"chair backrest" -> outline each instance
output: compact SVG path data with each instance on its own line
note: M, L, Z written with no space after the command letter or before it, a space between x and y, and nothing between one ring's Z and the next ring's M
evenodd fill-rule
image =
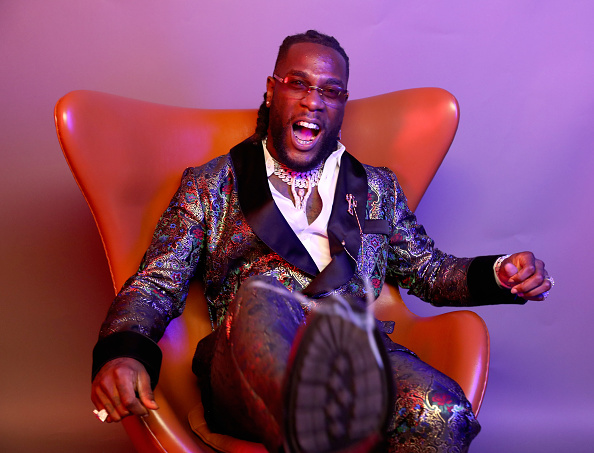
M226 152L234 145L252 134L255 126L256 110L209 110L172 107L89 91L75 91L64 96L56 105L55 118L59 139L67 161L96 221L105 249L115 291L135 272L150 241L154 227L178 185L182 172L186 167L199 165ZM365 163L387 166L395 172L407 196L411 208L415 209L448 150L458 126L458 105L451 93L435 88L418 88L348 102L342 130L342 140L349 151ZM184 314L172 322L160 344L164 352L164 362L156 395L161 408L156 415L145 419L127 418L124 425L141 451L203 451L187 427L185 416L200 398L189 364L197 341L211 330L200 286L193 284ZM389 288L390 316L414 319L414 315L406 309L395 288ZM473 393L469 397L476 409L482 399L485 381L468 385ZM417 339L410 344L398 336L397 340L415 351ZM455 371L451 377L460 380L465 377Z
M232 146L254 133L256 110L207 110L172 107L89 91L74 91L62 98L56 106L56 121L59 137L67 160L96 220L108 258L114 286L116 291L135 270L150 240L153 228L178 185L181 173L186 167L199 165L228 151ZM407 196L411 208L415 209L449 148L458 124L458 107L455 98L446 91L434 87L401 91L348 102L343 127L342 140L349 151L366 163L387 166L394 170Z

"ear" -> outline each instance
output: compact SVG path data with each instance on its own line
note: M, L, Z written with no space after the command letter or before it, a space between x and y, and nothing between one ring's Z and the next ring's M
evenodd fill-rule
M267 79L266 88L266 105L269 107L272 101L274 89L276 81L274 78L269 76Z

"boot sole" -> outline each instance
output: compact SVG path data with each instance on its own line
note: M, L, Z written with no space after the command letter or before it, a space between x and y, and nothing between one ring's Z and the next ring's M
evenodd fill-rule
M391 377L384 365L384 355L378 356L377 352L382 346L378 341L377 334L370 338L368 332L343 316L335 314L314 314L310 318L299 339L288 377L286 392L287 402L286 406L285 447L286 451L298 453L312 453L370 451L375 443L380 439L388 418L388 405L391 395Z

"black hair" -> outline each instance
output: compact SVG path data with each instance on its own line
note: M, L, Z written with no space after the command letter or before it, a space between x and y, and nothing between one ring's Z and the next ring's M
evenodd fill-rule
M307 32L288 36L284 39L279 49L278 55L275 64L275 68L286 56L291 46L300 43L310 43L322 45L334 49L343 57L346 64L346 69L347 81L349 76L349 59L346 53L337 40L331 36L323 34L315 30L308 30ZM265 92L263 101L259 108L255 134L253 137L254 141L261 141L267 134L269 119L269 108L266 104L266 92Z
M305 33L288 36L284 39L280 47L275 65L275 69L282 60L286 57L289 50L292 45L300 43L310 43L322 45L336 50L343 58L346 64L346 69L347 81L349 76L349 59L346 53L337 40L331 36L323 34L315 30L309 30Z

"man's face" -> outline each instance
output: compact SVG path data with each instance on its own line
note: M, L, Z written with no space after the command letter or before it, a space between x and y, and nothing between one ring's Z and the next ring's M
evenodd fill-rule
M274 158L295 171L305 171L315 167L319 163L327 158L336 148L336 143L343 119L346 99L333 105L326 105L319 92L313 89L301 99L281 82L269 77L267 83L267 100L270 104L270 112L267 148ZM307 43L299 43L291 46L285 59L279 62L275 72L279 77L298 76L314 86L338 85L346 89L347 85L346 63L341 55L333 49L322 45Z

